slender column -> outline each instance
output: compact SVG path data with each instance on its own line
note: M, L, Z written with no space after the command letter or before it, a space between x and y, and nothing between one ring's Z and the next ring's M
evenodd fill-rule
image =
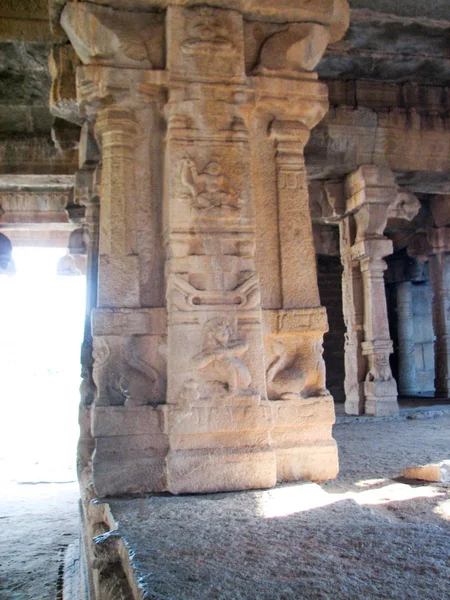
M433 292L432 312L433 314L433 325L436 338L434 346L435 350L435 397L450 398L450 252L441 252L430 257L430 273Z
M102 150L102 180L101 189L102 207L100 219L100 248L98 305L112 307L140 307L139 286L139 269L138 258L135 253L134 226L134 151L137 128L135 116L132 110L118 107L111 107L99 111L95 130L101 138Z
M392 173L387 169L369 165L362 167L347 178L347 187L349 194L347 208L354 211L356 224L356 238L352 250L353 260L359 260L362 275L364 299L364 340L361 350L368 360L368 370L365 380L364 389L366 414L376 416L398 414L397 387L390 368L389 357L393 350L393 344L390 338L384 282L384 272L386 264L382 257L392 253L392 242L383 236L388 216L388 206L396 199L396 184Z
M278 215L281 270L282 304L285 309L298 308L315 308L320 305L312 230L312 226L309 209L308 191L304 158L304 147L309 138L309 130L301 123L277 120L271 126L270 133L275 142L275 154L277 177Z
M344 351L345 367L345 377L344 386L346 399L345 404L345 413L353 415L359 415L364 413L364 381L367 371L367 360L362 351L362 343L364 339L363 321L364 315L364 308L363 285L359 261L352 259L351 248L355 225L352 216L347 216L339 222L341 262L343 266L342 283L343 311L346 330Z
M418 391L417 384L415 362L413 318L412 309L412 285L411 281L405 281L397 284L397 312L398 334L399 370L398 386L400 395L416 395Z

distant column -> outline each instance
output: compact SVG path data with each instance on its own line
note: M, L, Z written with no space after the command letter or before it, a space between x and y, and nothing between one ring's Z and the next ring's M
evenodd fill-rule
M414 336L412 306L412 285L411 281L405 281L397 284L397 316L398 338L399 370L398 383L400 395L414 395L418 393L416 374L414 347Z
M390 338L384 280L385 262L383 258L392 253L392 242L383 235L388 216L388 207L396 198L396 182L390 169L365 164L347 178L348 199L347 204L348 210L353 212L356 223L356 237L352 249L352 259L359 260L362 275L364 302L364 341L362 345L362 352L368 359L368 369L364 382L365 414L379 416L398 414L397 385L390 368L389 357L393 350L393 344Z

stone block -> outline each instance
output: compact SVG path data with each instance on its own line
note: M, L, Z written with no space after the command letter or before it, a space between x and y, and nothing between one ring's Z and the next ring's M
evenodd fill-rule
M293 447L275 449L277 466L277 482L297 481L300 479L306 479L316 481L323 481L335 478L339 470L337 445L333 439L329 439L311 444L306 444Z
M98 306L103 307L140 307L139 272L139 264L138 257L133 255L125 256L118 258L113 258L107 255L101 255L99 262Z
M133 436L146 435L150 436L166 434L166 417L167 407L161 406L156 407L152 406L126 407L128 406L98 406L93 408L92 413L92 429L93 435L97 438L124 436Z
M172 494L189 493L209 493L273 487L276 483L276 468L275 453L270 449L259 448L255 451L238 451L231 449L227 449L183 451L171 451L167 458L168 480L168 489Z
M424 371L434 371L435 365L434 342L430 341L429 343L425 343L422 345L424 361Z
M257 448L268 447L270 444L270 432L268 431L240 431L220 433L207 433L194 435L174 434L170 435L170 445L172 450L187 450L202 449L225 448Z
M417 342L414 346L414 357L416 369L418 371L423 371L425 368L423 350L423 345L418 343Z
M335 421L335 416L333 399L330 395L305 399L301 398L298 399L273 401L270 404L272 408L274 427L273 432L281 431L287 429L305 429L309 427L314 427L322 425L327 425L331 427Z
M433 394L435 389L434 376L434 370L432 371L418 371L417 376L418 388L421 393L429 392Z
M267 430L271 428L272 424L272 416L270 408L268 405L256 407L247 407L231 406L195 408L187 409L170 408L168 416L168 426L171 434L189 434L194 435L199 434L219 432Z
M403 469L403 476L409 479L417 479L427 481L445 483L450 483L450 460L445 460L439 463L430 464L419 466L411 467Z
M166 335L166 310L163 308L139 308L133 309L117 308L113 309L107 308L100 308L92 310L92 334L100 336L111 335L125 336L133 335L155 334Z
M167 490L165 474L165 453L164 456L154 456L151 458L144 458L140 457L132 460L120 459L107 461L97 459L94 454L93 475L93 479L95 490L99 497L114 496L132 493L162 492Z
M310 332L318 332L323 333L328 331L328 324L326 308L320 307L319 308L280 310L263 310L263 323L265 334L274 333L301 332L307 333Z
M318 480L326 480L336 476L338 468L338 459L337 448L331 434L331 429L335 419L333 400L331 396L326 396L307 399L275 401L271 403L274 417L274 427L271 433L271 444L275 451L277 459L277 481L293 481L303 478Z
M160 434L147 435L120 436L97 438L95 452L93 458L93 480L96 491L100 497L128 493L161 492L166 490L165 469L165 463L168 446L168 437Z

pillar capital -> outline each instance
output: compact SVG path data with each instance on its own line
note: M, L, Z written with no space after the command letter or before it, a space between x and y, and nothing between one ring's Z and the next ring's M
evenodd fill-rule
M161 106L166 102L166 95L167 79L164 72L105 67L96 65L77 67L77 96L80 112L88 118L95 118L96 113L105 108L115 106L130 110L140 110L150 103L156 103Z

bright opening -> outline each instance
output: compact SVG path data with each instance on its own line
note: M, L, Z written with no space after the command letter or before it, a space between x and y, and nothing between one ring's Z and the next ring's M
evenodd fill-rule
M0 275L0 302L2 317L2 329L0 341L0 361L2 374L0 436L0 472L3 480L23 482L55 481L70 481L76 478L75 462L78 433L77 417L79 398L80 372L80 346L82 341L85 305L85 276L57 276L57 261L67 253L63 248L15 248L13 252L16 274Z

